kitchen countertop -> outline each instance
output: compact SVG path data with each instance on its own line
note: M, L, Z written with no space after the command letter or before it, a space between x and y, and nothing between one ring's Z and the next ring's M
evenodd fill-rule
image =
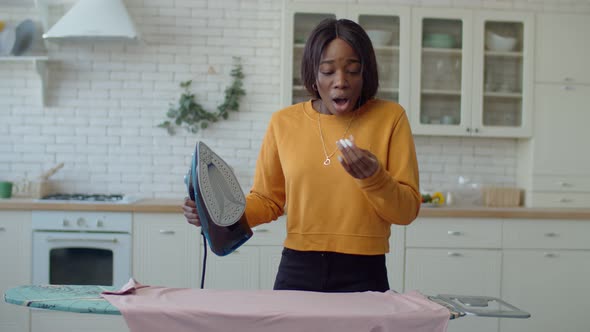
M0 210L38 210L83 211L104 211L158 213L182 213L183 198L173 199L143 199L131 204L83 203L46 202L33 199L19 198L0 199ZM422 207L419 216L423 217L460 218L512 218L535 219L569 219L590 220L590 209L541 208L528 208L524 207L510 208L468 207L448 207Z

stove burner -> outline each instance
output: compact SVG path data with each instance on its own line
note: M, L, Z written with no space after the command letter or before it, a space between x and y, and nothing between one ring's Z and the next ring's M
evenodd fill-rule
M83 194L75 193L73 194L54 194L45 196L40 199L45 200L57 200L78 201L82 201L111 202L116 202L124 200L124 195L120 194Z

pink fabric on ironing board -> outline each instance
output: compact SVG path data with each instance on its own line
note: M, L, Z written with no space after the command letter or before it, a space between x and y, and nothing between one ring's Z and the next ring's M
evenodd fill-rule
M293 291L249 290L237 291L189 289L157 287L149 286L124 295L103 294L104 298L121 311L131 332L171 331L176 332L287 332L329 331L349 332L446 332L449 317L449 310L427 299L418 292L399 294L394 292L328 293Z

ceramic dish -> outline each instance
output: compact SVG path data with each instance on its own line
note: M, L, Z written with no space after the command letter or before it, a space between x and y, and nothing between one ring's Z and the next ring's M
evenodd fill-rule
M434 33L424 36L423 43L424 47L445 48L451 48L455 46L455 39L452 35L448 34L440 33Z
M35 25L33 21L29 19L23 21L17 26L15 31L16 35L16 40L12 49L12 54L16 56L21 55L27 51L30 47L32 43L34 37L35 31Z
M377 30L366 30L366 32L374 46L382 46L389 45L391 41L393 34L391 31Z
M486 46L489 50L498 51L502 51L506 52L509 51L513 51L517 43L517 39L512 37L507 37L496 34L492 32L488 31L486 34Z

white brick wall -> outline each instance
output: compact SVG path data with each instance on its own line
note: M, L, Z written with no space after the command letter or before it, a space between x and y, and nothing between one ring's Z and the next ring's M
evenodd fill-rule
M53 177L59 192L81 192L124 193L146 197L181 197L185 195L183 179L196 140L203 140L233 166L245 191L250 187L258 149L271 113L280 108L281 2L269 0L125 0L142 38L142 43L98 42L66 42L50 44L48 105L40 107L40 83L32 63L0 62L0 178L16 181L25 178L32 179L61 161L66 166ZM461 174L481 183L516 184L517 140L496 139L432 137L416 137L422 187L426 189L452 185ZM232 65L232 56L241 56L244 68L247 96L242 100L240 113L231 113L230 120L215 124L195 136L182 131L171 137L155 125L163 121L169 104L176 101L180 93L179 82L190 78L199 102L206 108L213 109L221 102ZM590 12L590 2L586 0L431 0L426 1L332 0L333 4L399 4L421 6L481 7L499 9L524 9L536 11ZM0 19L14 22L37 15L33 8L3 6L0 0ZM53 7L50 22L54 22L68 6Z

